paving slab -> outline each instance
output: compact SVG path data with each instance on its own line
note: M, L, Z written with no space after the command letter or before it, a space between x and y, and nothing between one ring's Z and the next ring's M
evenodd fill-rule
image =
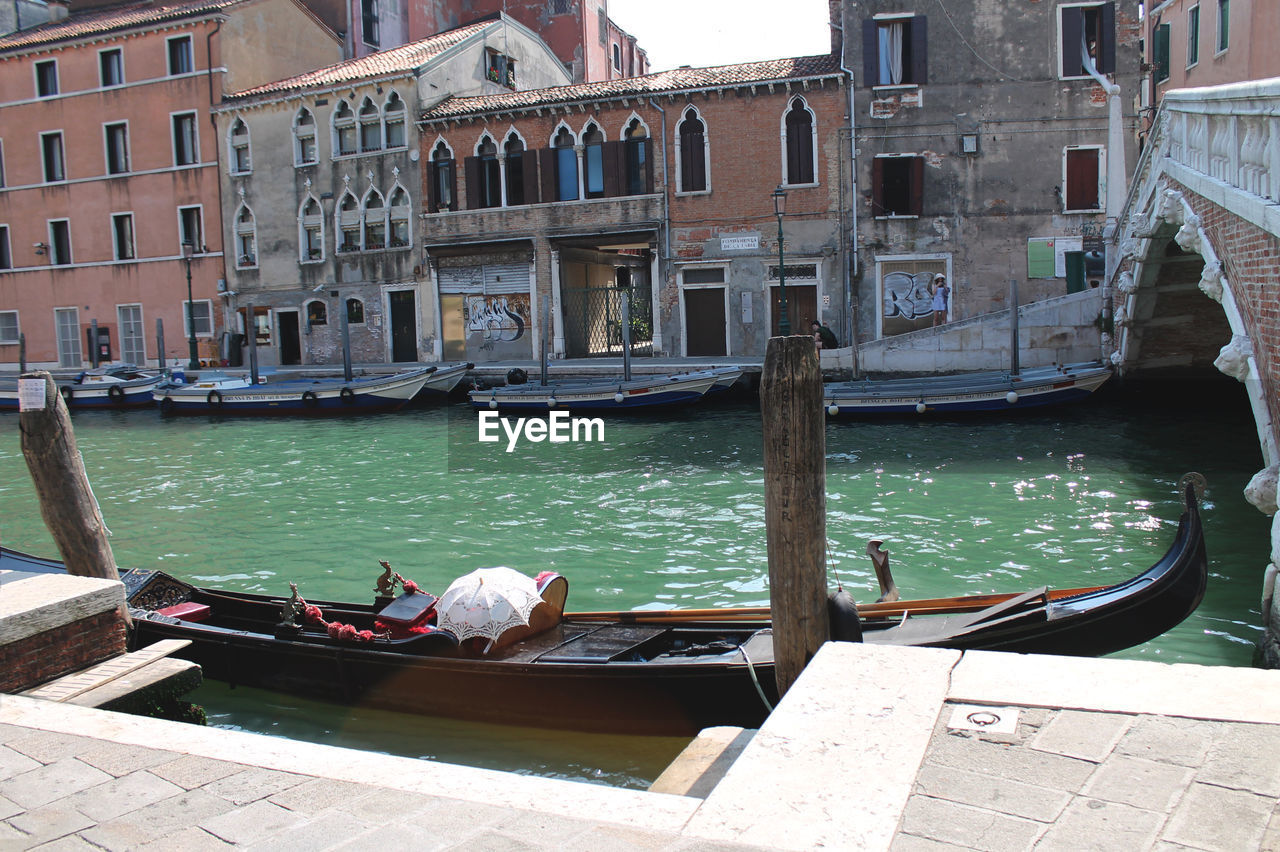
M254 838L242 844L244 849L269 849L273 852L322 852L350 839L364 835L378 827L374 823L362 820L351 814L331 808L316 817L307 819L291 828L286 832L266 839Z
M71 807L61 803L56 803L27 811L8 820L11 826L24 834L23 845L17 848L29 848L79 832L96 824L96 820L90 818Z
M916 779L915 791L917 795L998 811L1011 815L1041 822L1050 822L1057 818L1073 797L1067 792L955 768L931 764L926 761Z
M1144 715L1137 716L1115 749L1119 753L1189 767L1197 767L1203 764L1221 723L1178 718Z
M1195 775L1193 769L1125 755L1114 755L1098 768L1082 790L1083 795L1110 802L1131 805L1138 808L1163 813L1169 812L1185 792Z
M67 757L18 775L0 783L0 794L27 809L35 809L69 795L112 779L112 776L71 757Z
M1198 780L1230 788L1239 789L1274 798L1280 798L1280 726L1246 724L1219 727L1204 763L1197 773Z
M244 806L200 821L197 826L217 838L236 845L270 839L279 834L304 823L307 817L264 800L257 800Z
M66 797L62 801L96 822L106 821L184 792L182 788L140 769L121 778L115 778Z
M1077 798L1047 831L1036 846L1036 852L1084 852L1089 849L1110 852L1117 850L1145 850L1154 845L1166 815L1121 804L1086 798Z
M1016 849L1029 849L1048 827L1044 824L993 811L924 796L914 796L910 801L904 811L900 829L903 833L965 848L999 852Z
M1208 784L1195 783L1191 787L1170 820L1163 834L1163 840L1193 848L1215 852L1232 852L1259 848L1268 828L1276 803L1274 799L1243 791L1226 789Z
M1030 742L1030 747L1037 750L1093 762L1100 762L1108 756L1130 725L1130 716L1104 713L1063 711L1057 714Z

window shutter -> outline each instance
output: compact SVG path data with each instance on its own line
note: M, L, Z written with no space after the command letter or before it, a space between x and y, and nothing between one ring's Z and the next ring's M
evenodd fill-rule
M554 148L546 148L538 152L540 171L540 200L545 203L557 200L556 165L556 152Z
M449 188L449 197L447 206L447 210L454 211L458 210L458 203L456 187L456 161L451 159L445 163L446 184Z
M864 86L869 87L877 85L879 80L878 33L878 27L874 19L864 19L862 29L862 46Z
M652 194L655 190L653 164L653 156L652 139L646 138L642 143L645 160L645 172L644 176L646 193Z
M1115 2L1106 2L1099 8L1100 30L1100 42L1097 48L1097 68L1100 73L1114 73L1116 69L1115 7Z
M466 187L466 209L480 209L481 203L480 187L481 181L481 164L478 157L472 156L464 158L464 179Z
M430 180L428 180L427 193L427 210L432 213L439 212L439 195L438 191L439 171L441 167L437 162L432 161L429 167Z
M1170 24L1162 24L1156 28L1152 50L1152 56L1154 71L1154 78L1157 83L1168 79L1170 75Z
M1097 149L1067 150L1067 194L1065 202L1067 210L1091 210L1099 208L1098 186L1099 182L1099 158Z
M617 140L605 142L602 147L603 189L605 197L614 197L625 194L623 189L626 185L625 174L625 155L623 149L624 142Z
M879 216L883 214L884 208L884 175L882 158L872 158L872 216Z
M910 52L911 66L910 71L911 77L909 81L917 85L923 85L928 82L927 77L927 23L926 16L920 15L912 17L910 27Z
M1061 12L1062 29L1061 54L1061 72L1063 77L1077 77L1085 74L1080 54L1083 42L1083 14L1080 7L1062 7Z
M910 167L910 193L909 202L911 215L923 216L923 193L924 157L912 157Z
M523 193L524 204L536 203L539 198L538 165L538 152L526 150L521 153Z

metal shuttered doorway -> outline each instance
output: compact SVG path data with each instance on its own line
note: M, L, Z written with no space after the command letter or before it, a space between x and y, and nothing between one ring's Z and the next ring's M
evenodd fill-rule
M445 360L466 360L478 363L508 360L528 360L533 357L530 282L530 263L522 262L486 264L440 268L438 275Z

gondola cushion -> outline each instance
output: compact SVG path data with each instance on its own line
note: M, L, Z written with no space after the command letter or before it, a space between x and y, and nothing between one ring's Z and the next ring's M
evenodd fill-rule
M208 605L191 602L186 602L156 610L158 614L165 615L189 622L203 622L210 616L210 609Z

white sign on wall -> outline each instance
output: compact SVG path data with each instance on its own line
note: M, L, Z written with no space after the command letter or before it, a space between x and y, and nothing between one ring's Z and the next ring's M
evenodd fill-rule
M724 235L720 236L721 251L732 251L755 250L759 249L760 245L760 235L758 234L726 236Z

